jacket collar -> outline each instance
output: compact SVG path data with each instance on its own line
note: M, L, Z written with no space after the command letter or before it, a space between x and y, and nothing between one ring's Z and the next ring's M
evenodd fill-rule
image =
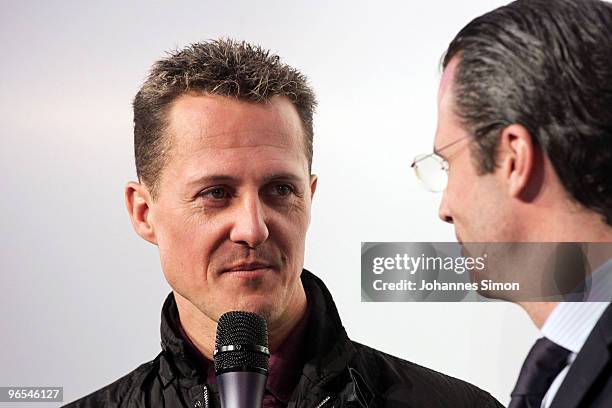
M331 294L321 280L305 269L302 275L302 280L311 310L306 331L305 352L303 375L314 384L324 385L332 378L345 371L348 364L355 352L354 346L347 336Z
M304 359L305 363L302 374L306 379L308 387L326 387L331 385L339 374L346 374L346 368L355 351L354 347L348 337L342 324L331 294L321 280L307 270L303 270L301 278L309 303L310 311L306 328L304 346ZM181 334L179 315L173 293L169 293L162 309L160 332L161 331L162 358L160 364L160 374L164 387L176 377L180 377L183 382L198 384L205 383L207 362L201 355ZM299 385L303 386L304 380Z
M167 297L162 308L160 330L161 336L162 358L160 364L160 374L164 387L176 377L179 377L193 384L200 383L206 378L208 363L206 359L202 357L198 350L185 339L182 333L177 305L172 291Z

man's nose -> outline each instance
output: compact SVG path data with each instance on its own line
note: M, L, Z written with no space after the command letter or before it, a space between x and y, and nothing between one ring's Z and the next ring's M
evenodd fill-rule
M269 233L265 218L264 209L257 193L243 195L237 207L234 220L234 224L230 233L230 239L234 242L245 245L251 248L256 248L268 239Z
M439 208L438 214L440 219L445 222L452 224L453 224L453 220L448 204L448 196L445 189L443 193Z

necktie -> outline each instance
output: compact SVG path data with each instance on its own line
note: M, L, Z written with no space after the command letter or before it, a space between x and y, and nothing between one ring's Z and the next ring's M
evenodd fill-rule
M511 401L508 408L540 408L544 396L554 380L567 363L570 351L558 345L544 337L538 339L530 351L523 365L514 389L511 394Z

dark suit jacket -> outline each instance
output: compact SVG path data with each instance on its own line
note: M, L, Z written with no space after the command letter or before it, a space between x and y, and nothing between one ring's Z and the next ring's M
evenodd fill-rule
M578 354L552 403L550 408L612 408L612 305L606 309L588 338L584 346Z

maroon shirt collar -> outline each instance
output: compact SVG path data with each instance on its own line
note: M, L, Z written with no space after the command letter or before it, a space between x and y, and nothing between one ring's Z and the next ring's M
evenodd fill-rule
M304 363L303 358L303 349L305 333L310 312L310 305L308 304L305 313L286 339L275 352L271 354L269 361L269 371L264 398L264 406L275 405L279 402L285 405L289 402L291 396L299 381ZM201 357L201 361L204 365L203 369L207 374L207 384L216 384L216 377L213 363L200 354L183 329L179 324L180 333L185 340L197 354Z
M282 402L286 404L290 401L291 396L299 381L301 375L304 362L303 346L310 308L307 306L305 313L286 339L274 353L269 358L270 369L266 387L269 392Z

